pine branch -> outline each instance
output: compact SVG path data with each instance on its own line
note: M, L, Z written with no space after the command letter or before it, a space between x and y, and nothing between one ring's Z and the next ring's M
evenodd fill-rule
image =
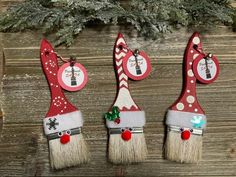
M236 13L235 8L231 7L229 0L204 0L200 1L192 0L128 0L125 5L121 5L119 1L113 0L27 0L8 9L0 18L0 31L5 32L10 32L23 31L27 29L37 30L42 28L45 35L54 32L56 33L56 45L64 44L70 46L78 34L89 24L96 22L104 24L122 24L127 23L133 25L142 36L154 39L179 27L198 27L202 29L208 29L213 26L220 24L233 24L233 19Z

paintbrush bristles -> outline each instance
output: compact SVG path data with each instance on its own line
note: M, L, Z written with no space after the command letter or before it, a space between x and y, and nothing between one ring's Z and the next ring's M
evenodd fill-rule
M202 136L192 134L191 137L187 140L182 140L181 137L180 133L173 131L169 131L167 135L167 137L165 147L165 154L166 158L170 160L179 162L184 163L196 163L200 161L202 156Z
M141 162L145 160L147 156L147 148L144 134L142 133L138 134L132 134L132 138L128 141L125 141L122 139L120 134L111 134L109 140L109 160L114 163L117 164L124 164L136 162Z
M61 144L59 139L50 140L49 143L50 157L51 167L54 169L60 169L64 168L78 165L84 163L88 162L90 158L90 154L85 141L82 134L78 134L76 135L72 135L70 138L70 142L66 144Z

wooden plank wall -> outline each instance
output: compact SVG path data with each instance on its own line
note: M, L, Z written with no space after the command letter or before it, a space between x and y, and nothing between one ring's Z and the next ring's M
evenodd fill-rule
M208 127L204 136L203 159L199 164L181 164L168 161L163 158L164 126L165 113L167 109L178 97L182 86L182 58L186 44L192 33L182 29L167 36L165 40L151 41L146 41L139 37L132 27L108 26L96 26L85 29L77 38L75 44L68 49L61 47L56 49L63 57L67 57L71 54L76 54L81 62L87 69L89 77L89 83L82 91L74 93L65 92L67 97L84 113L85 123L83 128L85 137L89 145L93 159L89 164L60 171L52 171L49 166L47 141L43 133L42 124L42 119L47 111L50 100L50 95L46 81L40 67L39 54L39 44L43 36L38 32L13 33L0 34L2 38L0 48L5 60L1 96L2 109L4 114L0 140L0 176L112 176L232 176L236 176L236 43L236 34L224 27L220 27L216 30L202 36L205 51L211 52L219 57L221 70L219 78L212 84L208 85L198 84L198 95L199 101L206 113L208 120ZM145 132L149 153L148 158L144 163L129 165L113 165L108 162L106 157L107 145L107 133L102 115L108 110L115 96L116 86L112 63L112 53L114 41L118 31L123 32L130 48L137 48L145 50L150 57L153 68L150 76L145 80L138 82L130 81L131 92L137 103L146 111L147 121ZM3 0L0 4L5 6L11 2ZM0 56L0 63L3 67L3 57Z

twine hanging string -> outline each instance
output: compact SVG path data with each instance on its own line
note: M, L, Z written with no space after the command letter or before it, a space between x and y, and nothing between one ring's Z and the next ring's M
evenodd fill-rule
M203 54L205 59L208 60L210 60L213 56L213 54L211 53L205 54L203 51L199 50L197 45L194 45L193 47L195 50L201 54Z
M210 71L208 65L208 61L212 59L213 55L212 53L205 54L204 52L199 50L197 46L198 45L192 47L194 48L194 49L201 54L205 55L204 56L205 61L206 69L205 68L207 78L211 77Z
M139 67L138 61L138 57L137 59L139 53L140 53L139 49L135 49L133 52L130 48L126 47L122 46L124 45L119 45L118 47L120 50L125 49L132 52L132 53L135 58L136 67Z
M64 59L62 56L55 52L55 53L58 59L59 58L62 62L66 63L70 62L70 66L73 67L76 62L76 57L74 56L70 56L70 58L68 59Z
M120 50L125 49L132 52L132 53L136 58L139 53L139 49L135 49L134 51L129 48L122 45L119 45L118 47Z

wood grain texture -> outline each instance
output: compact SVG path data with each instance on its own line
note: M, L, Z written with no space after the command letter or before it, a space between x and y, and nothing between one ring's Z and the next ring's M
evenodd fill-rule
M166 36L166 40L160 39L156 41L146 41L142 38L138 37L136 32L131 27L117 26L92 26L81 33L73 46L69 48L60 47L55 49L65 58L72 54L76 54L81 62L88 70L89 82L82 91L73 93L66 92L66 97L83 112L85 120L83 132L91 151L93 159L89 164L81 166L58 171L51 171L49 165L47 140L43 133L42 120L48 110L50 95L46 80L42 72L39 57L39 46L42 35L38 32L12 33L4 34L0 33L1 47L5 57L5 63L0 62L1 69L4 65L4 74L1 84L1 90L0 99L3 112L3 126L0 122L0 176L80 176L137 176L181 176L236 176L236 34L224 27L220 27L216 30L202 36L204 50L218 56L221 69L219 77L213 84L207 85L197 84L197 90L199 102L205 111L208 119L208 124L203 143L203 160L198 164L181 164L168 161L163 158L164 128L165 113L167 109L179 96L182 85L182 58L190 33L183 29ZM146 111L147 123L145 130L149 153L148 158L144 163L129 165L113 165L108 162L106 157L107 145L107 133L104 123L103 115L113 102L116 92L115 74L113 69L112 52L116 36L119 31L123 32L130 48L138 48L144 50L150 56L153 70L147 79L138 82L130 81L131 92L138 105ZM7 5L12 1L3 0L0 4ZM48 40L52 40L53 36L49 36Z

